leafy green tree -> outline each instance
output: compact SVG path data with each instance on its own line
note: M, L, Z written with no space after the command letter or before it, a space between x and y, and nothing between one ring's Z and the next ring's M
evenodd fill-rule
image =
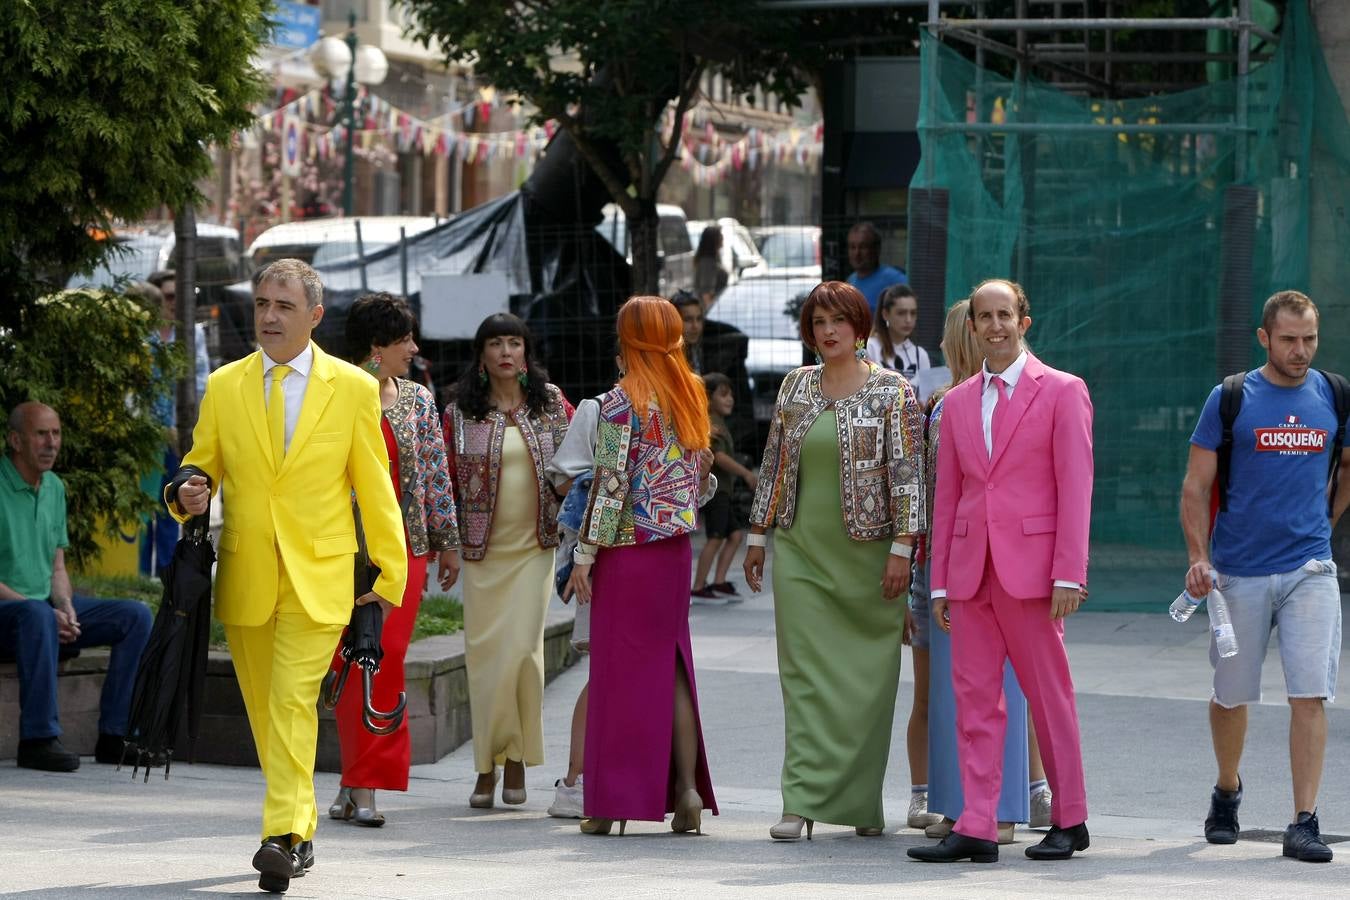
M178 345L151 343L145 339L162 325L158 309L134 298L100 290L66 291L43 298L27 309L25 334L0 332L0 406L6 413L24 400L37 400L54 408L62 419L63 441L56 470L67 484L68 501L69 557L77 569L97 557L96 539L99 526L110 536L135 524L155 503L141 488L141 477L161 463L167 436L153 409L157 400L170 397L174 380L187 369Z
M0 17L0 192L0 297L0 326L24 330L23 311L74 271L90 271L109 250L109 242L97 238L117 220L137 220L164 204L176 209L199 198L196 184L212 172L208 146L252 123L251 105L262 96L264 82L250 62L266 35L266 0L14 0Z
M625 213L632 241L635 291L656 294L658 281L656 196L663 179L677 156L686 113L698 95L703 74L719 71L739 93L761 88L792 104L807 86L795 58L797 17L787 14L766 15L757 0L534 0L512 3L495 0L398 0L412 15L411 35L428 46L437 45L451 62L471 62L476 74L502 91L520 95L537 109L536 121L556 120ZM661 117L673 101L675 125L670 141L663 141Z

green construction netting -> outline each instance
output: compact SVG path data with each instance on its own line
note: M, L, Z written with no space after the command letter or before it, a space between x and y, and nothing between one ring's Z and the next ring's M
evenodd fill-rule
M925 36L920 128L923 157L911 188L944 188L949 194L945 303L951 305L985 277L1013 277L1025 285L1032 307L1031 345L1042 360L1085 378L1094 399L1096 469L1090 571L1091 609L1162 609L1180 590L1186 564L1177 506L1191 430L1208 392L1221 377L1220 324L1238 319L1237 368L1263 363L1254 334L1265 297L1287 287L1308 292L1322 311L1320 367L1350 372L1350 317L1345 316L1345 285L1350 284L1350 127L1327 69L1305 3L1291 2L1280 31L1278 51L1246 78L1246 171L1238 171L1238 80L1221 81L1183 93L1114 102L1069 95L1044 82L1010 80L978 67L947 46ZM1244 242L1225 229L1225 201L1236 184L1255 189L1256 214ZM1218 132L1199 127L1143 134L1074 130L1081 123L1231 126ZM1250 302L1221 302L1223 275L1250 265ZM1034 131L970 133L952 125L1036 122Z

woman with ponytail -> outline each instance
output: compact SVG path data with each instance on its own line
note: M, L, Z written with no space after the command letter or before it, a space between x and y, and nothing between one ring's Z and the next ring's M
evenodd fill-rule
M581 403L551 472L556 488L568 483L566 472L591 467L594 477L567 590L591 608L591 669L583 767L585 784L583 834L609 834L616 819L622 835L627 819L661 821L670 812L674 832L700 831L703 809L717 813L701 732L688 624L690 553L690 534L695 528L698 508L715 494L706 389L685 361L682 319L674 306L663 298L638 296L626 301L616 317L622 377L611 391Z

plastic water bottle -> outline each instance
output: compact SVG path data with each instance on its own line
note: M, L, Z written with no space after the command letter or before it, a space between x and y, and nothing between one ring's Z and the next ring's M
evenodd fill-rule
M1225 658L1235 656L1239 649L1226 601L1219 590L1215 587L1207 597L1207 605L1211 629L1219 656Z
M1193 598L1186 589L1170 605L1169 612L1174 621L1181 623L1187 622L1205 598Z

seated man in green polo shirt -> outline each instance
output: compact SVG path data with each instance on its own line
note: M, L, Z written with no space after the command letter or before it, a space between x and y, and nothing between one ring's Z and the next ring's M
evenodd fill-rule
M120 758L137 668L151 629L152 617L145 604L128 600L98 600L74 595L63 559L67 543L65 484L52 470L61 444L61 426L57 412L41 403L29 402L18 405L8 418L7 455L0 459L0 658L17 661L20 689L20 738L17 756L18 766L51 771L75 771L81 758L61 745L57 706L57 666L60 644L75 647L108 646L112 648L101 699L96 761L116 764Z

